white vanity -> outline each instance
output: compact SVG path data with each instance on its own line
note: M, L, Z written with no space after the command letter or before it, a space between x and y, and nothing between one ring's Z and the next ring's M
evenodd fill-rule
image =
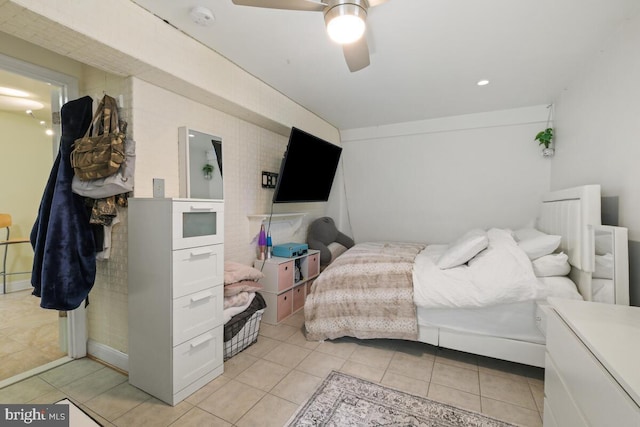
M545 378L544 423L545 427L586 426L640 426L640 308L618 305L550 298L550 308L547 312L547 340Z

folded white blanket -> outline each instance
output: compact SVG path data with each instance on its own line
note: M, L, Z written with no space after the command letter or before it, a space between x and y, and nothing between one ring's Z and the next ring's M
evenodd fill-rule
M531 263L527 255L517 244L508 230L492 229L487 232L490 245L465 265L445 270L439 268L436 263L440 255L446 250L447 246L437 245L430 245L416 257L413 274L414 288L414 301L417 306L430 308L479 307L537 299L546 297L545 289L535 277Z
M250 292L249 294L248 301L244 305L233 307L227 308L223 310L223 321L225 325L231 318L237 314L241 313L247 309L253 300L255 296L255 292Z
M224 299L223 308L225 309L234 307L238 307L246 305L249 300L249 292L245 291L231 296L225 296Z

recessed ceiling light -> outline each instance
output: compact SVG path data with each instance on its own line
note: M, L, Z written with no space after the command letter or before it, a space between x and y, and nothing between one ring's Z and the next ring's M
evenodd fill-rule
M54 134L53 130L52 129L48 129L45 131L46 135L51 136Z
M24 91L12 88L6 87L0 87L0 95L12 96L17 97L29 97L30 95L29 93Z
M489 84L489 80L483 79L484 80L479 80L477 83L478 86L484 86Z

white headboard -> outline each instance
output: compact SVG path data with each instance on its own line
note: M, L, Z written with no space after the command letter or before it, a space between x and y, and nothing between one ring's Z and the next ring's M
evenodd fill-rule
M561 248L569 257L569 261L572 266L571 278L575 283L584 299L590 301L592 297L591 274L594 269L594 255L593 226L601 225L601 208L600 185L587 185L551 192L543 197L541 213L536 227L543 232L562 236Z

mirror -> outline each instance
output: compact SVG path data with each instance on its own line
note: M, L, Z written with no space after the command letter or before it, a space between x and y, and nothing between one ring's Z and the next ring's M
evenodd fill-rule
M200 199L223 199L223 183L222 142L221 138L184 127L179 127L179 134L180 191L180 197Z
M592 274L592 300L596 302L629 305L628 243L627 234L627 229L623 227L605 226L594 226L593 230L594 236L594 270Z

